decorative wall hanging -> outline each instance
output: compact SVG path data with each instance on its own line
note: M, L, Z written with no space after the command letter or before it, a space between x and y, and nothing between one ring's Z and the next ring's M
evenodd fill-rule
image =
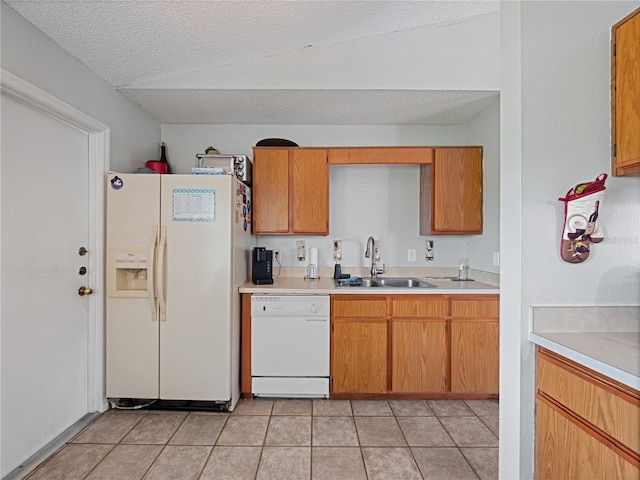
M574 263L581 263L589 257L591 245L595 243L599 243L605 238L599 220L599 213L605 194L605 182L608 175L603 173L593 181L579 184L569 190L564 198L558 198L565 203L564 212L564 225L561 243L561 257L565 262Z

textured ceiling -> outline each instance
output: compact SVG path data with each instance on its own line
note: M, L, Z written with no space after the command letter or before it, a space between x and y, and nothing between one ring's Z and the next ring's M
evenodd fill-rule
M466 91L423 88L406 89L390 84L382 89L261 88L257 80L257 88L148 88L149 83L236 64L249 64L302 52L312 47L347 46L354 42L433 25L458 23L473 17L495 13L499 8L499 1L281 1L129 0L75 1L5 0L7 4L44 33L162 123L295 124L437 124L464 123L479 113L498 92L470 89ZM251 74L259 80L263 72L256 70Z

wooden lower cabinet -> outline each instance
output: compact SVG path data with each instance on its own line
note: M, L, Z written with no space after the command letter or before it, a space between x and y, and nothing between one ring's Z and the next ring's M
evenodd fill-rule
M357 393L384 393L387 389L387 327L386 320L371 321L352 319L350 320L338 320L334 322L332 330L333 341L331 353L332 377L332 387L334 392Z
M585 480L589 479L600 480L609 479L613 480L636 479L640 478L640 470L625 458L619 455L605 439L596 437L581 423L565 413L543 398L537 398L536 403L536 470L536 479L541 480L545 479L552 480Z
M447 297L439 295L420 296L405 295L392 297L390 302L391 318L390 322L391 336L390 362L391 366L391 393L422 393L445 392L447 388L447 362L448 358L447 337L447 325L448 301Z
M331 397L354 398L358 395L439 398L484 398L498 395L498 322L499 300L497 295L473 295L459 296L437 295L391 295L387 296L351 295L332 295L331 381ZM459 317L451 317L454 311Z
M387 391L387 298L383 296L337 296L331 295L331 376L330 393L365 394L380 394Z
M397 320L393 319L391 323L391 366L392 370L391 381L391 390L395 393L445 392L447 388L447 379L446 320Z
M574 479L578 480L587 479L640 479L640 392L618 383L600 374L539 347L537 355L536 393L536 414L535 471L537 480Z
M452 320L451 325L451 392L480 393L497 393L499 388L499 321L495 320Z
M460 393L476 393L497 394L499 390L499 299L493 295L469 296L452 297L451 302L451 392Z

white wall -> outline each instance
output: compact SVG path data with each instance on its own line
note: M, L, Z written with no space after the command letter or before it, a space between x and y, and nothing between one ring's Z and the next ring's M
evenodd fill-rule
M605 242L593 246L590 258L582 264L567 264L560 259L559 246L564 217L562 202L557 201L573 186L610 171L610 27L638 6L637 2L567 2L522 2L520 6L502 2L503 83L501 88L502 116L501 243L503 251L501 322L502 326L501 445L501 478L531 478L533 474L534 404L534 347L527 341L529 308L535 305L638 305L640 300L640 178L609 178L599 220L605 232ZM506 134L517 134L521 132L519 144ZM519 432L510 426L514 423L519 424ZM521 42L520 52L514 51Z
M58 46L18 15L5 4L1 2L1 67L110 127L110 151L113 165L132 165L137 159L157 156L161 125L90 71L80 62ZM70 415L64 416L65 409L55 408L59 403L52 389L49 396L45 391L42 401L50 404L52 408L34 413L27 403L10 412L15 430L20 437L10 449L3 450L2 475L25 460L42 445L63 432L54 430L67 428ZM19 133L26 138L31 138L32 155L42 157L47 155L46 134L32 130L27 126ZM32 269L25 269L21 277L14 274L1 278L4 296L16 284L29 284L33 273ZM27 337L31 334L29 328L39 319L31 318L7 318L7 312L3 312L3 321L16 326L23 325L23 331L11 331L16 337ZM57 338L51 338L59 352L73 351L77 345L71 337L61 338L59 334ZM46 438L44 434L35 440L29 438L31 431L27 426L43 418L42 425L47 425ZM21 369L26 365L14 363L3 364L3 378L19 377ZM35 355L29 359L32 365L45 365L51 357L43 350L40 355ZM59 380L70 372L53 372L49 382L59 387L65 383ZM102 207L102 199L89 199L89 205L97 205L98 210ZM47 198L31 198L32 203L46 204ZM101 380L93 373L85 380L89 383ZM87 405L93 410L96 402L88 403L89 397L83 403L86 413ZM12 233L4 228L2 237L6 241ZM2 168L3 183L12 181ZM33 225L34 235L42 235L37 225ZM20 417L24 418L24 429L18 425ZM102 367L102 358L97 358L98 369ZM25 386L34 378L24 378ZM102 212L97 211L96 216L102 219ZM22 158L23 162L30 162L30 158ZM100 330L97 343L103 337ZM59 320L53 315L51 322ZM101 277L101 270L94 275ZM58 232L49 232L52 236ZM36 167L34 174L39 174ZM6 133L3 127L2 136Z
M298 262L295 257L295 240L305 240L307 248L318 247L320 266L332 266L332 241L340 238L343 242L343 263L345 267L370 265L370 260L364 258L365 243L370 234L380 240L382 261L388 266L425 267L454 267L462 255L470 257L470 267L495 272L496 268L490 266L491 253L498 250L498 210L496 182L498 177L499 159L496 151L499 123L497 104L478 117L475 126L355 126L205 125L162 125L162 138L167 144L167 153L173 170L180 173L188 173L194 164L196 153L201 153L210 144L223 153L239 153L252 155L252 148L260 139L273 137L290 139L302 146L468 145L467 130L473 138L472 144L487 145L489 152L485 157L485 174L492 197L485 209L485 233L481 236L439 236L427 237L419 235L419 166L332 166L330 172L330 234L326 236L258 236L256 245L280 249L283 266L306 266L308 262ZM424 261L425 238L435 238L435 262ZM417 262L407 262L407 249L417 250ZM474 237L483 238L479 242Z
M499 274L499 266L493 265L493 252L499 253L500 249L499 235L500 215L500 130L496 127L500 122L500 106L498 99L473 120L465 126L466 145L483 145L483 234L466 236L466 255L474 261L469 263L471 268Z
M111 168L115 170L126 169L135 164L144 164L145 160L157 158L159 154L160 124L149 115L118 92L105 81L93 73L83 64L44 35L5 4L1 2L1 64L3 68L91 116L110 127ZM38 145L36 138L33 147L42 152L47 146Z

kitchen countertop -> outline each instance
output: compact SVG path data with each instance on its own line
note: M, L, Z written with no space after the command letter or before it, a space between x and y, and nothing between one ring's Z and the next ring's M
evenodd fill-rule
M499 294L499 287L477 281L453 281L448 278L421 277L414 277L419 278L437 286L437 288L403 288L381 287L377 288L357 287L336 287L333 278L327 277L314 280L309 280L299 277L274 277L274 283L270 285L255 285L250 281L240 287L239 293L266 294L356 294L360 295L365 294L383 295L394 294Z
M640 390L640 307L632 306L621 306L595 307L531 307L529 340L536 344L554 352L635 389Z

